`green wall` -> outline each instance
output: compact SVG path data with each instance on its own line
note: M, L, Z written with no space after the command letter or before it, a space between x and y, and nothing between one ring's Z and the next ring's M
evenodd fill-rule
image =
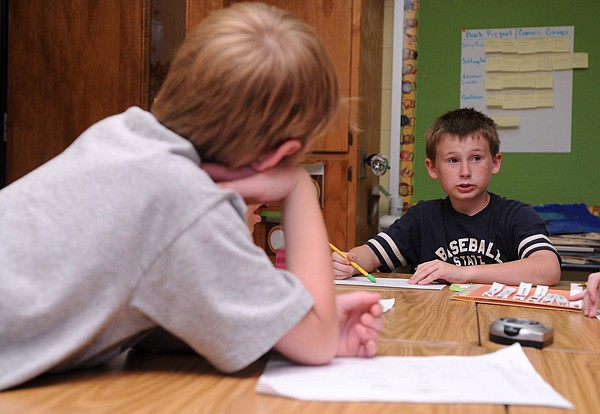
M501 172L493 177L489 188L492 192L532 204L561 203L573 203L600 204L600 0L419 0L419 12L415 137L415 169L413 202L445 196L438 183L429 177L425 168L424 134L427 127L438 115L460 106L460 87L461 29L471 29L517 27L574 26L574 51L589 53L589 69L573 70L573 101L571 153L504 153Z

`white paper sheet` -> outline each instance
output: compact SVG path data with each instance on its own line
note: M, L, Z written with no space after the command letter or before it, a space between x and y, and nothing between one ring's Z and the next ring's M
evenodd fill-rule
M549 406L563 408L575 408L572 404L558 393L536 372L519 344L515 343L498 351L480 356L381 357L369 358L336 358L330 365L314 367L296 365L281 359L270 360L256 387L256 392L314 401L368 401L436 403L468 403Z
M445 284L438 284L416 285L408 284L408 279L394 278L378 278L376 283L371 282L365 277L354 276L350 278L341 280L335 280L335 284L342 285L352 285L367 286L386 287L405 288L412 289L441 290L447 285Z

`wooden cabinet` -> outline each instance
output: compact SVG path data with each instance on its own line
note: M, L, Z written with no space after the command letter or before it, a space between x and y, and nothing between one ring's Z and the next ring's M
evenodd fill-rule
M8 1L8 81L7 150L6 165L7 183L14 181L60 153L90 125L108 116L119 113L132 106L149 109L153 98L168 68L168 63L185 36L187 16L186 0L69 1L55 0L41 1L31 0Z
M154 93L168 67L169 54L182 41L186 27L194 26L210 12L229 5L229 0L130 0L123 2L18 0L9 2L7 179L10 183L60 153L86 128L104 117L118 113L133 105L148 109ZM329 134L317 143L306 162L323 164L323 211L331 241L343 250L362 243L377 232L377 220L369 221L369 199L379 179L364 168L363 157L379 151L380 131L383 0L267 0L266 2L291 11L314 27L324 41L334 61L343 93L348 99L348 108ZM158 49L164 59L159 65L152 55ZM152 43L153 36L160 36L160 44Z
M8 183L14 181L61 152L90 125L107 116L120 112L133 105L147 107L148 41L148 8L145 0L111 1L52 1L18 0L8 2L8 78L6 174Z
M348 112L343 115L329 134L316 144L306 163L324 163L323 211L330 239L335 245L344 250L363 243L377 232L377 214L369 210L378 206L372 202L373 189L378 186L378 178L365 168L364 157L379 151L381 112L381 72L382 52L383 0L266 0L265 2L292 12L314 27L328 49L335 64L343 94L348 98ZM230 1L190 1L188 23L190 27L196 24L211 11L228 5ZM268 236L267 223L262 223L254 236L258 243L266 245L264 238Z

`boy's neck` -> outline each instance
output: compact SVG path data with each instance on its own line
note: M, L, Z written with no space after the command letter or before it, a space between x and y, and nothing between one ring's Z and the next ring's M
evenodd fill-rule
M462 214L469 216L473 216L485 209L488 205L491 198L490 194L486 191L481 197L476 200L461 200L450 197L450 201L454 210Z

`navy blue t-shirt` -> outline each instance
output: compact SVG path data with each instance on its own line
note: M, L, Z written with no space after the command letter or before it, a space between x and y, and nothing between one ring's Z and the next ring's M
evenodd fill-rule
M547 229L537 213L531 206L516 200L512 200L490 193L490 202L483 210L473 216L469 216L458 212L451 205L449 198L421 202L409 208L407 213L393 223L388 229L369 240L367 244L377 256L382 264L379 269L382 272L391 272L400 267L413 267L424 262L437 259L459 266L501 263L522 259L539 250L550 250L560 257L549 239Z

